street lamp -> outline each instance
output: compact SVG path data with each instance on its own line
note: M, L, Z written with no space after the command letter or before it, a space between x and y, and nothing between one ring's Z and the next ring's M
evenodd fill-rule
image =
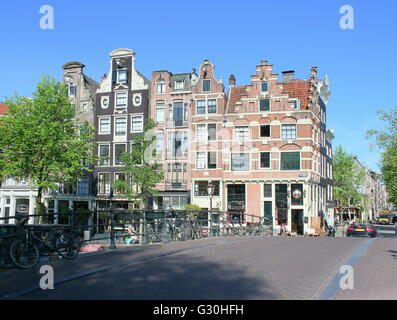
M214 192L214 186L210 181L206 188L207 189L207 193L210 199L210 206L209 210L210 216L210 235L212 232L212 199Z

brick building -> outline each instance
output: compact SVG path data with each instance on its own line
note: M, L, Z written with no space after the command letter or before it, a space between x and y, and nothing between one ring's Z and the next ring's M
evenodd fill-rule
M214 208L232 213L235 218L241 213L269 217L276 228L280 224L286 224L289 230L302 234L319 231L327 212L331 212L332 184L331 139L326 127L326 105L329 94L327 78L323 82L317 78L317 67L312 67L310 80L294 80L294 72L288 71L283 73L283 81L278 81L278 74L273 74L272 65L263 60L256 68L256 73L251 76L251 84L236 87L234 76L229 79L229 97L227 101L222 93L223 89L213 76L213 66L208 62L201 67L200 78L195 93L202 94L199 88L205 88L203 67L207 69L207 77L214 86L209 92L219 96L219 114L200 116L194 115L193 130L197 132L199 124L214 123L217 129L217 140L205 146L195 147L194 153L196 158L192 166L192 176L194 185L201 180L216 182L219 188L214 197ZM206 200L200 198L201 193L196 191L192 192L192 202L203 205ZM196 95L194 100L197 112L198 102ZM197 190L203 190L201 184ZM222 107L226 100L226 108ZM203 156L204 152L208 152L207 156ZM209 153L216 152L216 156Z
M197 80L197 76L194 69L192 73L184 73L174 74L168 71L164 70L162 71L153 71L152 76L150 110L150 115L156 122L157 150L163 162L164 176L164 181L157 186L159 194L150 199L149 206L155 209L162 209L167 208L182 209L190 200L191 181L189 160L190 156L190 150L189 146L191 138L190 133L191 124L192 86Z

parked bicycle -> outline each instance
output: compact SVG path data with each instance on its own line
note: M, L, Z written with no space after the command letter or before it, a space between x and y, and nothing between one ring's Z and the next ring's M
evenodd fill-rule
M48 238L43 238L35 234L31 226L23 225L20 227L24 228L23 238L17 240L12 243L10 247L10 257L13 263L17 266L24 269L32 268L36 266L43 251L47 251L50 253L57 252L62 258L69 259L73 259L78 255L80 246L79 245L79 241L72 235L68 233L62 232L49 228L48 233ZM43 234L42 230L39 234Z

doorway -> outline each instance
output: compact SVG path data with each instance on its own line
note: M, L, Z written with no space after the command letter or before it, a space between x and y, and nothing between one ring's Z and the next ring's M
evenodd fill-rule
M291 209L292 223L291 230L292 232L296 232L299 235L304 235L304 211L301 209L293 209L292 211Z

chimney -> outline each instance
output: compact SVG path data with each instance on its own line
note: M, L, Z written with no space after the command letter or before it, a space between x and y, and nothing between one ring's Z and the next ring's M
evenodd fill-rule
M317 66L313 66L311 69L311 75L313 80L317 79Z
M288 70L290 71L286 71L282 72L283 78L283 82L288 82L294 79L294 75L295 71L293 70Z
M230 87L234 87L236 82L236 80L234 74L232 74L231 76L230 74L229 81L229 85Z

